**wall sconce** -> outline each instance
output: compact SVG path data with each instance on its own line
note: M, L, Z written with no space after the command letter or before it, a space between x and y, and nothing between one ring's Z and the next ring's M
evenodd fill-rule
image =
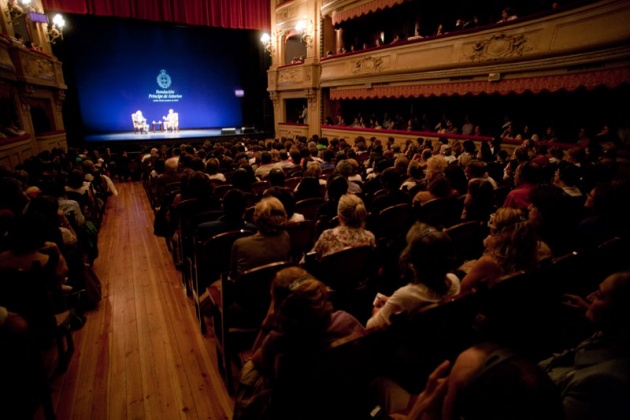
M47 34L49 43L51 44L55 44L57 39L59 38L63 39L63 28L65 25L65 20L61 14L56 14L52 20L52 24L48 23L48 30Z
M9 0L7 4L7 10L6 12L12 21L20 18L28 12L36 10L31 6L31 0L22 0L21 3L16 0Z
M261 43L262 43L265 50L266 51L270 54L274 54L275 50L272 43L272 38L270 34L268 33L263 33L260 39Z
M301 37L301 41L308 47L312 46L313 36L313 25L312 21L299 20L296 25L295 29Z

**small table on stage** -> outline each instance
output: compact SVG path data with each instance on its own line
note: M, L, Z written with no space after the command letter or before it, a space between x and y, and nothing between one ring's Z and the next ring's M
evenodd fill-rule
M160 132L164 131L163 130L163 122L161 121L153 121L152 124L152 129L155 134L156 130L156 127L158 127Z

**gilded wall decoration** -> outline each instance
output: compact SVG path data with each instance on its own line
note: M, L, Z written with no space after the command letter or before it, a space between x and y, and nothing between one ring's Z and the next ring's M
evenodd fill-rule
M278 81L279 83L294 82L298 80L299 72L294 69L288 69L281 71L279 74Z
M297 15L297 8L295 7L288 7L280 10L276 13L276 19L278 23L285 22L296 17Z
M352 68L352 74L363 74L381 72L384 68L384 63L382 58L377 58L369 56L359 60L357 60Z
M516 35L510 36L502 33L492 35L488 40L480 41L473 45L470 59L476 62L503 59L513 57L520 57L526 52L532 49L532 47L524 35Z
M49 60L43 59L33 59L29 57L22 57L22 65L25 75L33 77L49 79L54 79L54 69L52 64Z

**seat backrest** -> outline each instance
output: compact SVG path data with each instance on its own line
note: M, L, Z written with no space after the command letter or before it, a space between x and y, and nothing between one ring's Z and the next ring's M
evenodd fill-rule
M56 332L55 306L53 302L53 292L48 285L55 284L55 280L49 277L54 274L35 264L31 270L4 269L0 270L0 304L10 311L18 313L27 321L34 340L41 349L49 348L53 342Z
M365 412L365 396L371 382L381 373L379 368L383 360L382 349L386 343L383 336L383 330L372 330L362 335L356 334L342 338L323 348L314 346L291 353L285 353L278 356L276 363L276 372L274 383L274 398L272 404L272 418L291 418L297 412L304 413L303 419L343 418L362 418L359 414ZM306 414L303 407L309 407Z
M297 186L303 177L300 176L295 176L285 179L285 187L290 189L292 192Z
M437 228L442 228L451 226L460 222L463 209L462 204L455 195L454 197L442 198L434 199L425 203L418 208L416 208L417 215L416 216L417 220L428 224Z
M426 383L426 377L445 359L453 359L462 351L471 345L479 341L479 335L473 326L480 306L480 300L478 294L473 292L466 292L459 295L445 299L440 302L425 307L419 312L415 314L400 313L393 316L391 325L386 329L385 339L389 345L388 370L397 383L414 393L420 392Z
M375 278L379 267L380 261L374 249L369 245L357 247L348 247L329 255L325 256L311 267L306 268L320 280L332 289L331 299L335 308L347 311L357 318L360 322L365 323L370 316L374 294L376 293Z
M378 238L383 238L392 239L401 235L406 235L406 234L414 221L413 216L413 212L411 204L398 204L386 208L380 211L373 220L373 227Z
M234 188L233 184L228 183L224 183L224 184L215 185L214 188L214 192L216 196L220 199L224 199L223 198L227 192Z
M298 222L290 222L285 225L285 229L289 234L291 242L291 262L295 263L299 263L304 253L305 253L311 250L316 240L315 222L309 219Z
M277 272L295 264L285 261L266 264L253 268L244 272L235 278L230 278L226 281L224 275L222 294L224 313L224 318L226 322L226 331L253 328L259 328L267 314L271 301L271 284ZM238 317L230 317L228 308L234 308L238 307Z
M198 283L194 287L200 292L206 289L213 281L218 280L223 272L229 271L230 259L232 245L236 239L252 235L256 232L250 230L240 229L219 234L200 240L196 240L194 246L196 278Z
M458 263L460 264L467 260L475 259L480 257L484 249L483 244L485 230L482 222L476 221L467 221L445 228L444 231L451 239L456 252Z
M316 197L311 197L300 200L295 203L295 212L304 215L305 219L316 221L317 215L318 208L326 201L322 198Z

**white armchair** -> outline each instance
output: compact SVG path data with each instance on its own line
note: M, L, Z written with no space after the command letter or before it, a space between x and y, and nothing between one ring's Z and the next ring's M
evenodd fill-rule
M178 113L174 112L172 111L174 110L169 110L169 111L168 115L163 117L164 121L164 128L167 133L169 130L172 132L179 131L178 126Z
M131 116L133 124L134 132L134 134L138 132L142 134L144 133L148 133L149 129L149 125L147 123L146 119L142 114L142 113L139 109L136 113L132 113Z

